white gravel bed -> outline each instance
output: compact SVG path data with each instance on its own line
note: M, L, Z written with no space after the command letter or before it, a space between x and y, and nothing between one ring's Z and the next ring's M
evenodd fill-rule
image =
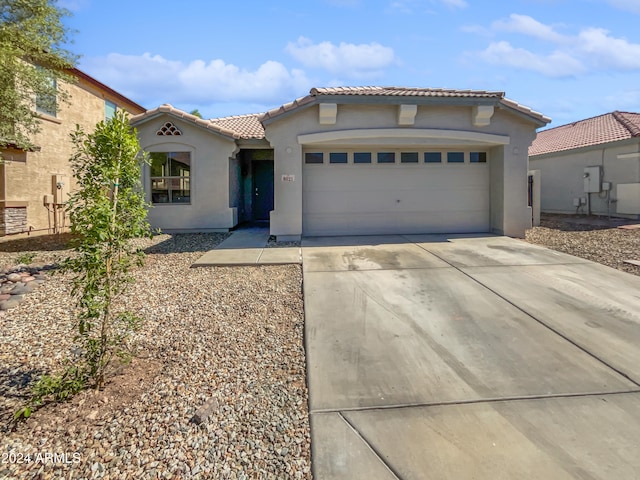
M617 228L616 223L628 223L626 222L612 222L614 225L606 225L605 218L569 215L542 215L540 227L536 227L527 231L526 238L528 242L537 244L612 267L636 275L640 275L640 267L625 263L624 260L640 260L640 229L633 229L629 230Z
M303 337L302 275L299 265L219 268L188 268L201 254L223 240L224 234L156 236L144 267L140 269L122 304L147 320L142 330L136 336L139 352L132 365L100 392L84 392L69 402L42 408L14 431L0 430L1 478L82 478L129 479L181 478L260 479L310 478L310 442ZM3 425L24 400L28 384L43 373L59 369L70 347L74 328L68 278L58 275L51 278L19 306L0 315L0 411ZM191 421L198 408L214 398L212 416L200 426ZM0 265L10 261L14 252L0 252ZM27 454L31 456L30 463L24 463Z

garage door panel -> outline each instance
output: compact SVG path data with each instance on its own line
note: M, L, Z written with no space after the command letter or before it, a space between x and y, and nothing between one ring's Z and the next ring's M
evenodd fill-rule
M389 234L402 233L406 234L429 233L470 233L487 232L485 212L481 210L475 211L453 212L432 212L389 214L370 213L355 215L347 213L326 215L320 214L311 214L305 220L305 236L357 234L364 235Z
M305 165L303 173L303 235L381 234L402 233L446 233L485 232L489 230L490 191L488 165L467 165L405 165L399 164L382 166L374 165Z
M458 210L466 210L475 205L481 210L487 210L489 199L488 190L479 188L451 189L444 187L426 187L421 190L394 190L341 191L331 191L330 195L325 191L308 192L306 198L309 207L305 209L305 213L355 213L378 212L396 213L409 212L434 212ZM463 208L456 207L461 204L466 206Z
M421 168L408 168L404 166L394 166L390 168L375 168L368 166L349 166L307 167L305 175L305 190L310 191L318 190L323 191L328 190L341 191L345 190L360 191L365 191L373 189L386 189L392 181L394 189L412 189L424 187L425 182L434 186L454 183L460 187L467 186L477 186L486 189L489 173L487 165L479 166L462 165L453 167L439 167L421 166Z

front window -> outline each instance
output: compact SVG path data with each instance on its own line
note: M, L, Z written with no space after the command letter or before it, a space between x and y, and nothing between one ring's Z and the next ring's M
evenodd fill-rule
M177 203L191 203L190 177L191 163L191 156L190 152L171 152L167 153L156 152L150 154L151 198L152 203L156 204Z
M107 121L113 118L115 114L117 107L117 105L111 101L105 100L105 121Z
M36 95L36 111L56 118L57 110L57 97L55 93L57 88L57 84L55 79L50 79L51 85L51 94L46 94Z

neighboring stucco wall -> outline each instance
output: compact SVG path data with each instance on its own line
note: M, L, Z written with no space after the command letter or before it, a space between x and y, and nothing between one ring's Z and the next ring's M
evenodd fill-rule
M530 168L541 171L541 211L552 213L587 213L588 207L587 200L588 194L584 192L584 167L602 166L602 181L611 183L609 192L594 193L590 195L590 213L604 215L611 214L616 216L616 203L608 201L616 198L616 188L618 184L640 183L640 155L632 155L640 151L640 142L634 140L546 155L535 156L530 158ZM575 198L582 198L584 203L579 207L574 206ZM624 158L617 158L620 154Z
M43 204L43 195L52 194L52 175L59 174L69 179L64 190L71 191L75 186L69 161L73 151L70 135L75 129L77 123L86 132L92 132L97 123L105 119L105 99L112 101L120 108L125 108L118 100L81 80L78 84L66 84L59 86L70 94L70 104L60 103L55 118L45 115L41 116L41 131L32 138L33 143L39 147L39 151L31 152L2 152L5 158L4 175L4 197L0 199L9 202L21 202L27 205L25 229L46 232L53 226L53 216Z
M492 134L509 137L509 144L504 147L493 144L462 140L456 141L430 138L402 139L373 139L359 140L360 144L392 142L402 146L463 146L467 148L476 144L491 152L491 228L495 232L521 238L529 224L529 215L527 205L527 149L535 137L535 125L505 111L496 109L489 126L477 127L472 124L472 107L438 106L418 106L414 125L407 128L454 130ZM266 125L266 137L274 148L275 158L275 208L271 215L271 233L280 237L299 236L302 232L302 146L298 142L298 135L354 129L377 128L398 129L398 106L385 104L371 105L348 104L339 106L335 125L319 125L319 107L315 105L280 118ZM282 182L282 175L295 175L295 181Z
M230 178L229 174L230 158L234 158L237 148L233 140L203 129L203 128L167 115L162 115L145 121L137 127L138 135L141 146L146 152L191 152L191 204L155 204L149 210L148 219L152 227L172 232L185 231L226 231L237 224L237 208L230 207ZM169 120L183 133L179 136L157 136L156 132ZM143 182L147 195L147 201L151 203L149 167L146 166L143 173ZM236 195L232 202L238 202Z

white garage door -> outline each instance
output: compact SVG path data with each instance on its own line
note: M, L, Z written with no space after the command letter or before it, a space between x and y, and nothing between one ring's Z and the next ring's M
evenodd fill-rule
M303 172L303 234L308 236L327 235L359 235L402 233L459 233L488 232L490 228L489 158L487 152L454 150L430 151L374 151L333 149L329 150L305 150Z

